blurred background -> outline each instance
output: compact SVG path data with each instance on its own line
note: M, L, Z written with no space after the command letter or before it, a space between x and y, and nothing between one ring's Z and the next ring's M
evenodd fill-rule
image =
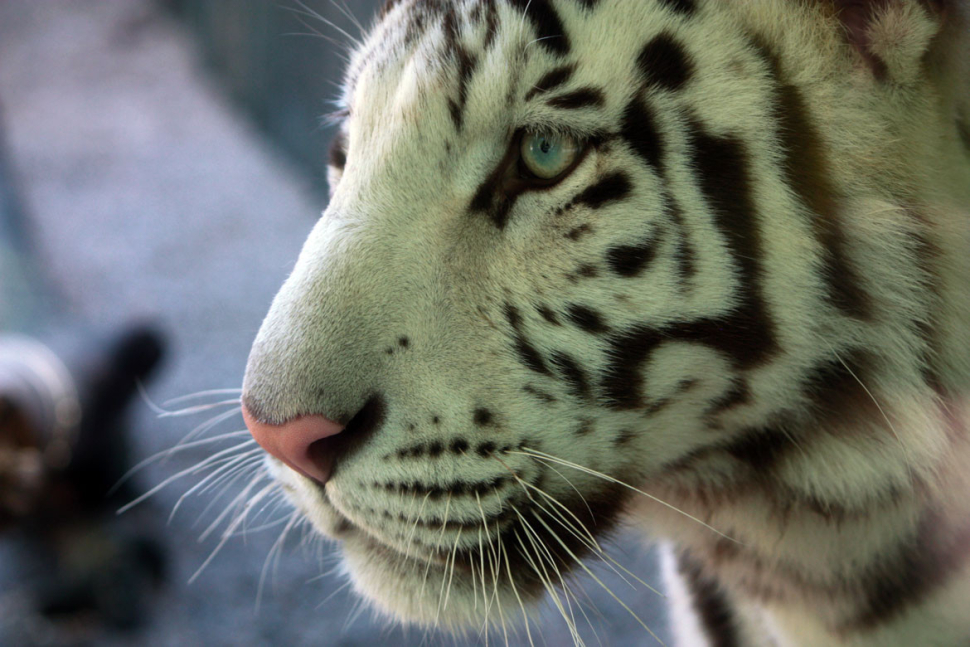
M165 405L172 398L240 386L251 341L274 294L294 265L299 249L326 203L326 155L331 132L320 117L332 110L342 72L341 50L359 33L356 20L369 27L379 0L72 0L0 0L0 337L0 428L29 427L1 393L24 353L39 358L50 348L77 388L67 390L43 439L0 441L0 509L0 645L485 645L484 637L453 638L392 627L358 602L339 572L334 546L293 534L278 542L290 509L267 507L223 541L226 522L205 533L246 484L192 491L210 471L188 472L121 516L115 510L234 443L199 445L149 464L113 493L108 491L131 466L172 447L199 425L225 412L205 434L211 437L244 429L231 393L213 393ZM628 612L589 578L575 579L588 596L574 613L588 645L659 645ZM634 581L632 587L603 567L596 574L659 636L668 642L663 599ZM620 535L611 552L627 569L659 588L654 554L629 535ZM574 641L556 609L548 603L532 632L535 644L568 645ZM162 414L158 408L199 407L179 416ZM44 342L41 349L9 334L21 333ZM78 431L71 402L84 414ZM509 639L516 646L530 643L524 635ZM502 635L491 634L489 643L504 644Z

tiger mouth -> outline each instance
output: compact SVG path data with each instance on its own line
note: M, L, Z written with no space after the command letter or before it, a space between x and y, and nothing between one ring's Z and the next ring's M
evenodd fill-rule
M564 574L572 570L592 551L597 539L609 534L616 526L617 514L578 522L588 503L581 496L542 507L524 491L504 500L499 511L476 521L453 521L431 517L415 519L385 511L370 511L359 522L339 508L325 491L320 494L339 521L336 538L342 541L361 541L371 554L382 559L390 566L410 565L422 568L452 569L460 572L482 574L483 568L490 579L489 584L509 585L513 578L515 587L525 595L540 595L545 589L543 566L536 567L537 562L546 562L546 566L555 565L554 572ZM374 527L366 520L376 517L396 519L405 532L397 535ZM432 544L413 538L415 527L435 534L436 542ZM614 500L619 508L627 497L617 496ZM471 541L459 541L465 537L472 537Z
M435 563L470 570L482 553L497 550L499 543L506 542L524 517L529 517L531 508L527 495L521 493L503 498L498 511L475 518L457 519L443 518L436 515L418 516L400 510L393 513L390 509L358 508L348 510L334 499L324 488L319 488L321 496L337 519L337 539L345 539L344 535L356 534L380 546L380 550L391 550L403 560L416 560L421 563Z

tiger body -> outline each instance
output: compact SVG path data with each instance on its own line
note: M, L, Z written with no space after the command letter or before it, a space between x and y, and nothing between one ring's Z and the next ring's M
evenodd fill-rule
M255 418L273 424L316 413L348 425L330 478L324 486L269 458L268 469L317 529L341 541L355 589L401 621L455 628L510 621L544 593L562 597L556 573L570 569L619 523L632 523L665 544L664 568L673 600L674 631L683 645L960 645L970 643L970 165L970 79L965 6L957 2L760 0L401 0L389 3L376 27L354 55L345 82L344 115L330 165L331 201L256 337L244 386L244 402ZM566 133L583 148L573 167L553 183L538 183L515 170L516 138L534 131Z

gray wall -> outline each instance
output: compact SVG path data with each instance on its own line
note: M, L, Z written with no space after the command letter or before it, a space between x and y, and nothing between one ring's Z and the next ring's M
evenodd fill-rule
M340 47L346 48L349 39L339 29L356 38L360 30L336 4L346 5L360 24L369 27L382 0L166 0L173 11L188 24L201 41L208 62L233 96L243 104L261 128L305 169L318 193L326 195L326 161L332 129L320 117L334 110L331 101L336 98L344 67ZM314 13L334 24L330 25L310 14Z

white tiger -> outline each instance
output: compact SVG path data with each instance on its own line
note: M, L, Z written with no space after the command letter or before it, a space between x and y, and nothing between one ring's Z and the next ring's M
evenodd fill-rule
M351 62L344 87L342 120L330 167L331 200L269 312L252 349L244 385L244 414L275 478L320 532L339 541L356 590L400 621L460 629L525 615L536 600L559 584L621 519L643 526L645 536L664 540L677 637L683 645L970 645L970 285L970 63L966 6L955 0L392 0Z

